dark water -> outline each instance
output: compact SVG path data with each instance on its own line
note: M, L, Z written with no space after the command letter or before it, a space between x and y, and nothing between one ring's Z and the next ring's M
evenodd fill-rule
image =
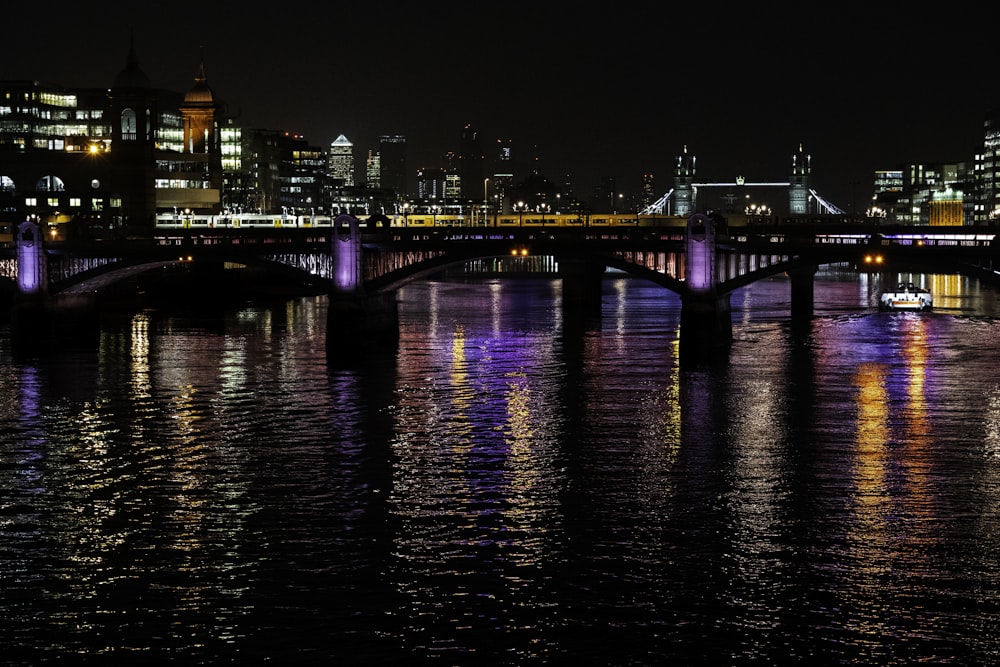
M1000 660L1000 323L993 289L960 277L927 276L938 309L925 314L879 313L874 307L878 286L851 274L818 276L815 320L802 330L788 323L788 284L778 278L733 295L734 346L720 361L692 366L678 364L679 300L641 280L608 279L600 325L579 326L563 319L559 281L429 282L407 286L400 294L401 341L395 354L366 355L344 348L328 361L324 343L326 300L313 298L206 313L149 312L106 317L97 349L33 359L11 356L7 328L0 328L0 622L0 660L7 664L353 664L988 665Z

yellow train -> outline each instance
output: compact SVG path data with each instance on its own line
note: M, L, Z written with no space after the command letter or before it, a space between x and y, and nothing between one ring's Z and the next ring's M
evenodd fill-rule
M377 214L356 216L364 226L429 228L436 227L493 227L504 228L527 227L581 227L662 226L685 226L687 217L652 214L561 214L526 212L485 216L479 215L445 214ZM201 215L164 213L156 216L156 227L168 229L201 228L304 228L330 227L337 216L283 215L279 214Z

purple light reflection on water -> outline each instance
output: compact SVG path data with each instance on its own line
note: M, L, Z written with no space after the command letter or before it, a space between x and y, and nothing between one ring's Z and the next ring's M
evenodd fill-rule
M413 284L401 292L399 349L343 368L325 361L323 299L254 306L205 318L149 312L147 326L105 324L98 352L31 367L4 355L0 413L1 569L6 575L0 634L8 655L27 664L86 657L173 663L503 664L780 664L784 662L992 664L1000 645L988 629L1000 615L1000 456L999 324L981 310L976 290L950 295L974 312L880 313L867 305L855 279L824 287L816 319L800 330L787 321L787 282L776 278L733 296L734 343L725 361L683 370L677 363L678 299L639 280L608 280L600 322L571 323L560 310L558 281L436 282ZM25 461L17 454L29 427L40 459ZM42 478L28 489L14 482L30 470Z

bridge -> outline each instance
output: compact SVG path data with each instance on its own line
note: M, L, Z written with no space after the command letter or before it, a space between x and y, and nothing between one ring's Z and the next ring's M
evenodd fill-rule
M159 227L150 237L127 239L50 239L35 221L21 222L11 242L0 249L0 272L16 290L15 306L50 318L92 302L95 295L122 280L152 270L198 263L257 267L275 276L294 276L303 287L329 295L328 344L333 347L394 338L398 333L395 293L400 287L446 268L477 259L541 256L553 257L563 284L564 309L573 312L599 314L602 280L608 266L653 282L681 296L681 348L702 352L731 342L730 296L733 291L767 277L786 273L790 278L792 319L811 318L813 309L813 278L820 265L849 264L861 271L901 270L965 274L995 281L1000 273L995 267L1000 244L993 228L880 226L843 217L748 217L730 219L698 213L685 218L663 216L595 225L550 219L547 224L521 225L406 227L378 217L363 220L343 214L325 226L215 227Z

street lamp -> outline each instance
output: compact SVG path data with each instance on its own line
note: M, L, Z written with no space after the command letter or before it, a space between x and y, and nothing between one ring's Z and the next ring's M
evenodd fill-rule
M745 209L745 215L752 217L758 217L769 216L771 213L771 209L765 204L760 204L748 203Z
M490 179L488 177L483 180L484 186L483 213L483 225L486 226L488 225L488 183Z
M523 226L523 214L525 207L525 203L522 201L518 201L514 206L514 210L519 213L519 226Z
M876 227L880 226L884 222L888 212L875 204L866 211L866 217L872 220L872 221Z

